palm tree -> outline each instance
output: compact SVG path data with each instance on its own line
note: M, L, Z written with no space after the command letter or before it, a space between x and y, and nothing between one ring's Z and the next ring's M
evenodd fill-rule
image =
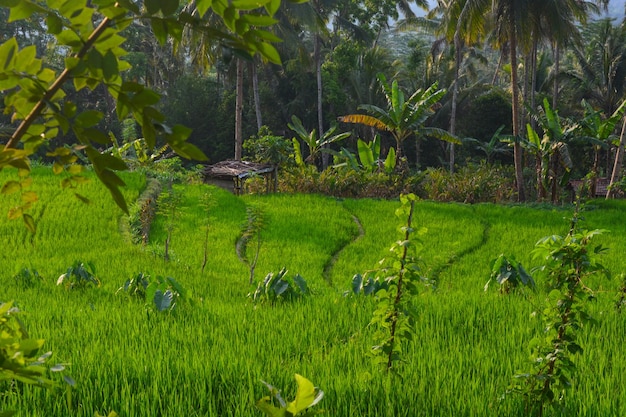
M404 94L400 89L395 79L390 86L384 75L379 73L378 79L387 100L388 108L384 109L370 104L363 104L358 107L370 113L370 115L354 114L343 116L338 119L343 122L361 124L392 133L396 143L396 166L400 166L403 156L403 142L413 134L428 135L452 142L460 143L460 141L444 130L430 127L424 127L425 122L434 113L433 108L445 94L445 90L440 90L436 83L425 90L419 89L406 100Z
M606 118L612 114L618 107L626 92L626 30L624 26L615 26L610 19L604 19L588 24L582 31L583 42L572 50L575 57L575 66L563 73L564 78L577 90L579 98L587 100L593 107L601 110Z

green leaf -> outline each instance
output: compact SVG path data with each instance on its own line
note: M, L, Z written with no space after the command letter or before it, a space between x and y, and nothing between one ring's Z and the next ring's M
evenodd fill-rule
M211 8L212 4L212 0L196 0L196 9L201 19L205 15L207 11Z
M6 195L21 191L21 186L20 182L11 180L12 181L8 181L5 183L0 191L0 194L4 194Z
M29 231L33 234L37 233L36 232L36 226L35 222L33 218L30 214L24 213L23 218L25 225Z
M208 160L207 156L196 146L190 143L186 142L180 142L176 143L170 143L171 148L179 155L187 159L198 161L204 161Z
M362 140L358 138L357 145L359 156L361 163L366 170L371 171L374 169L374 159L372 150L370 146Z
M388 152L388 154L384 162L384 164L385 172L390 173L395 169L396 165L396 157L395 148L391 147Z
M111 80L115 76L119 75L119 70L118 61L116 55L110 50L105 53L103 58L102 65L102 69L105 80Z
M280 7L281 1L282 0L271 0L265 4L265 8L269 15L272 16L277 12Z
M259 50L263 57L272 63L276 64L280 64L281 60L280 56L278 52L274 46L268 43L260 42L256 44Z
M31 17L35 13L45 13L46 11L44 8L28 0L20 0L16 6L12 7L9 18L9 22L13 22L18 20L27 19Z
M0 63L2 63L2 70L6 71L14 67L15 58L18 51L18 46L16 38L11 38L0 46Z
M304 377L298 374L295 375L298 387L295 400L287 405L287 412L291 413L294 416L310 407L320 400L323 395L321 391L317 394L313 383Z
M247 14L243 14L240 18L241 21L250 25L255 26L270 26L276 24L277 20L270 16L265 15Z
M173 293L169 290L163 291L159 289L155 291L153 301L158 312L166 311L171 308L173 303Z
M161 5L161 1L159 0L144 0L144 5L148 14L153 15L159 12Z
M163 14L163 15L168 16L174 14L178 9L179 5L179 1L177 0L162 0L160 1L161 3L160 8Z
M104 116L102 112L94 110L88 110L78 115L75 120L78 125L79 126L87 128L87 127L91 127L97 125L101 121Z

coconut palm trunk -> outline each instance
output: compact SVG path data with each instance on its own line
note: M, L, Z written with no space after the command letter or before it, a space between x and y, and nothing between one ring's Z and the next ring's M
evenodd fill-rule
M614 198L616 195L615 185L620 179L623 162L625 148L626 136L626 116L624 116L624 120L620 137L620 141L616 153L615 160L606 197L606 199Z
M235 154L234 159L239 162L242 158L243 132L243 60L238 57L236 65L236 93L235 116Z
M514 146L514 159L516 183L518 195L518 201L521 202L525 201L525 196L523 174L523 158L519 135L519 91L517 69L517 46L516 27L514 22L509 22L509 33L511 72L512 102L512 125L513 135L515 139Z

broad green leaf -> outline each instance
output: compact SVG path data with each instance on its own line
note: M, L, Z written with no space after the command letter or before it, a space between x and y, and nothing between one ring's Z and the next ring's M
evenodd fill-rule
M164 19L156 18L151 18L151 26L154 34L158 42L162 45L167 41L168 33L168 29L166 21Z
M273 42L275 43L282 42L282 39L271 32L266 30L258 29L250 29L245 35L245 39L259 38L268 42ZM246 16L248 15L243 15Z
M374 167L374 160L373 153L371 147L362 140L358 138L357 145L359 156L361 163L366 170L371 171Z
M392 130L390 127L377 118L372 116L359 114L353 114L351 115L341 116L337 119L342 122L346 123L365 124L363 125L374 127L380 130Z
M295 376L297 383L298 387L295 400L288 404L287 411L294 415L294 416L301 412L305 410L312 405L316 399L316 390L312 382L297 373Z
M97 125L101 121L104 116L102 112L94 110L89 110L79 114L76 118L75 121L79 126L87 128L87 127L91 127Z
M179 6L179 1L177 0L161 0L160 3L161 3L160 8L163 14L163 15L168 16L174 14L177 10Z
M37 201L38 200L38 196L35 192L31 191L25 191L27 192L22 193L21 198L22 202L25 203L32 203Z
M267 416L270 417L286 417L286 408L278 408L271 404L271 398L266 396L260 399L256 404L257 408Z
M22 187L19 181L10 180L5 183L0 191L0 194L2 194L6 195L15 193L20 191Z
M279 10L281 2L281 0L270 0L265 4L265 8L269 15L272 16Z
M2 65L1 70L6 71L13 68L16 56L18 51L18 46L16 38L11 38L0 46L0 62Z
M272 0L231 0L231 4L238 10L253 10L263 6Z
M63 29L63 22L56 14L52 13L50 13L46 19L46 24L48 27L48 33L52 34L53 35L58 35Z
M10 220L14 220L20 218L23 214L23 208L21 207L12 207L8 212L8 219Z
M144 5L148 14L153 15L159 12L161 5L161 1L159 0L144 0Z
M117 58L113 52L110 50L105 53L103 58L102 65L102 69L105 80L111 80L115 76L119 74L118 62Z
M70 48L76 49L82 47L83 43L80 37L72 30L67 29L56 35L57 42L62 45L66 45L72 47Z
M41 61L36 59L36 55L37 53L35 45L31 45L22 49L17 55L15 62L15 67L16 71L21 71L31 73L37 73L41 65ZM31 66L34 62L36 66Z
M390 173L395 169L396 165L396 157L395 148L391 147L388 152L388 154L384 162L385 172Z
M27 229L33 234L37 233L36 232L36 224L33 218L30 214L25 213L23 216L23 220Z
M122 45L127 39L121 36L117 32L112 29L106 29L104 33L100 36L94 45L95 48L103 54L110 50L114 50Z
M280 56L278 52L274 46L268 43L263 42L259 42L257 45L260 52L264 58L271 62L275 64L280 64L281 60Z
M211 1L213 0L196 0L196 9L200 17L202 18L211 7L213 2Z
M187 159L198 161L205 161L209 159L207 157L199 148L192 144L187 142L181 142L183 143L174 144L174 143L170 144L171 148L179 155Z
M164 292L159 289L155 291L154 297L153 301L158 312L169 310L172 306L173 300L173 294L169 289Z
M9 18L9 22L13 22L18 20L27 19L31 17L35 13L44 13L47 11L45 9L29 0L20 0L18 4L11 8L11 10Z
M257 26L270 26L276 24L277 20L270 16L265 15L249 14L244 14L240 16L240 20L250 25Z

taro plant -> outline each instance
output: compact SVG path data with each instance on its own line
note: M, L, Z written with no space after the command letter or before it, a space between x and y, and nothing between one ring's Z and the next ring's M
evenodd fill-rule
M523 286L535 289L535 283L532 277L518 261L512 256L507 257L503 254L501 254L491 262L491 275L489 281L484 285L484 290L487 291L491 282L495 280L500 286L500 293L507 293L507 294L516 289Z
M364 274L354 274L352 281L352 293L356 295L361 294L365 296L374 295L379 291L383 289L387 290L389 288L389 284L387 280L376 276L375 271L369 271Z
M181 285L178 281L171 277L165 277L157 276L155 280L151 281L146 288L146 293L145 298L149 306L158 312L171 311L175 310L179 303L186 301L191 301L191 293Z
M544 408L549 404L557 407L562 405L567 390L571 388L576 371L576 366L572 356L584 352L579 342L581 329L592 320L585 308L585 303L593 296L593 292L586 283L588 278L601 274L608 275L608 271L596 260L596 255L604 251L601 245L592 246L592 240L603 232L599 230L587 231L578 231L576 213L570 232L565 236L549 236L540 240L533 252L535 259L540 259L543 264L534 270L545 275L549 291L542 316L544 332L532 340L531 370L517 375L510 391L521 394L525 398L527 415L543 416Z
M388 258L380 261L380 267L373 273L374 279L385 281L387 288L381 288L376 292L377 304L370 325L377 327L373 338L378 342L372 349L373 363L381 365L386 372L395 370L394 364L401 359L404 344L411 339L414 332L413 324L416 314L412 304L412 299L418 292L418 283L427 280L421 275L420 261L418 257L419 242L413 235L425 233L425 229L416 230L413 224L414 209L417 198L414 194L400 195L401 207L396 210L396 215L403 220L400 229L403 237L395 243L390 250L392 255Z
M90 262L75 261L73 265L69 267L65 273L59 276L57 280L57 285L63 285L67 290L82 289L90 287L99 287L101 283L99 279L96 275L96 270L94 264Z
M43 282L43 278L36 269L26 268L22 268L18 273L13 276L13 279L18 286L23 289L30 288L38 285Z
M306 378L296 373L295 377L298 387L294 400L288 403L283 399L278 389L264 381L261 381L269 390L272 396L265 396L260 399L255 406L268 417L308 417L323 413L321 410L312 410L311 408L320 402L324 395L323 391L313 385L313 383ZM273 397L278 404L276 407L271 398Z
M126 281L123 286L118 289L116 293L125 293L132 297L145 301L148 308L158 312L169 311L173 311L181 301L192 301L191 293L182 286L178 281L171 277L164 277L158 276L154 280L149 275L141 272Z
M304 278L298 274L291 277L287 275L288 271L284 266L278 273L269 272L263 280L258 284L256 290L248 295L255 303L260 302L267 302L272 304L281 301L290 301L301 298L310 294L310 291Z
M140 298L145 301L147 289L150 283L150 276L140 271L136 276L132 277L125 281L124 285L117 290L116 293L124 292L125 293L132 297Z

